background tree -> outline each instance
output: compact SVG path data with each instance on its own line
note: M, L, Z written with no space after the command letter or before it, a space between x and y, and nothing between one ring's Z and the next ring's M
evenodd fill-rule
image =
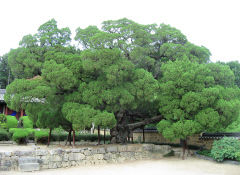
M177 139L182 139L186 146L187 137L202 132L217 132L222 131L230 124L237 119L239 112L240 102L239 100L240 90L234 86L234 77L233 73L228 66L213 63L209 64L201 64L187 60L176 60L178 61L165 63L162 67L163 73L163 77L160 84L161 90L159 97L159 111L164 116L164 120L160 121L157 127L164 137L172 140ZM185 153L185 146L184 151Z
M240 63L237 61L234 61L226 63L230 68L233 72L235 76L235 83L240 89Z
M0 57L0 87L1 89L5 89L7 85L11 83L13 81L13 77L9 66L8 63L8 55L6 54Z

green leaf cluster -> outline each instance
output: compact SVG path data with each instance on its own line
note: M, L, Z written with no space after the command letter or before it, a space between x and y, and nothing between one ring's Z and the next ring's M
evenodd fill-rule
M214 159L219 162L221 162L225 159L230 159L234 160L239 158L240 142L238 139L234 138L225 137L220 140L218 140L214 141L213 146L211 150L211 154Z
M189 136L202 132L213 132L222 131L230 124L238 118L240 103L239 98L240 92L238 88L234 86L234 77L233 73L228 66L213 63L207 64L201 64L184 59L185 60L178 60L174 62L168 62L162 66L163 76L160 82L160 89L162 90L159 95L159 112L164 115L165 119L160 122L157 127L158 127L159 132L162 132L164 137L171 139L176 139L178 138L185 139Z

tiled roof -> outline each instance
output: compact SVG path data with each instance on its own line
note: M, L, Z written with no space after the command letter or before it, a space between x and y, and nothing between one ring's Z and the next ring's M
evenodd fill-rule
M4 94L6 93L6 89L0 89L0 101L4 101Z

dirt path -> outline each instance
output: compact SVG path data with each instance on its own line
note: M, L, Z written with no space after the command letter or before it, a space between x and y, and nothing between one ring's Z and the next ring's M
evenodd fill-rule
M240 166L236 165L232 165L216 163L204 160L200 160L196 158L188 158L187 160L183 160L176 158L164 158L164 159L153 161L141 161L129 163L120 164L100 165L96 166L80 167L76 167L63 169L45 170L37 172L32 173L20 172L0 172L1 175L26 175L24 174L31 175L240 175Z

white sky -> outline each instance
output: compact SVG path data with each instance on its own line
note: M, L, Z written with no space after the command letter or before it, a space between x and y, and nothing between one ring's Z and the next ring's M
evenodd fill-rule
M57 20L59 27L69 27L73 34L77 27L85 28L89 25L100 25L104 20L119 19L125 17L142 24L149 24L154 23L158 24L163 23L168 24L181 30L187 37L190 42L207 47L211 51L212 55L211 60L215 62L218 60L225 61L240 60L240 0L0 0L0 56L7 52L12 48L17 48L19 42L24 35L36 33L39 26L49 20L53 18Z

